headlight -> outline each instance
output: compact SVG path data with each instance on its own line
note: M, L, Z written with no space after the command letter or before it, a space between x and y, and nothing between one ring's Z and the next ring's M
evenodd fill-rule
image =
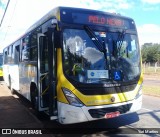
M141 84L138 91L137 95L136 95L135 99L139 98L140 95L141 97L142 93L142 88L143 84Z
M83 104L71 91L65 88L62 88L62 90L64 94L70 105L72 105L78 107L82 107L83 105Z

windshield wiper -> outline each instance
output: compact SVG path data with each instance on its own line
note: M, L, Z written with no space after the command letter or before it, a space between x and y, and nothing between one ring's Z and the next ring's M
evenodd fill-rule
M118 51L120 55L120 51L123 43L126 30L123 30L123 31L119 33L117 40L118 44L119 44L118 47ZM118 42L118 41L119 41L120 42Z
M99 40L90 27L85 25L84 28L87 33L92 40L94 44L95 44L99 51L103 53L104 55L105 60L106 64L106 68L107 66L107 51L105 47L105 43L104 38L102 38L102 42L100 41Z
M98 39L92 30L89 26L84 26L84 28L87 33L92 40L93 42L96 46L100 52L103 52L103 45L102 44Z
M126 31L126 30L121 31L123 32L119 32L118 37L116 41L113 41L113 46L118 48L114 48L115 52L114 50L114 56L116 51L116 54L119 54L120 57L120 52L124 39Z

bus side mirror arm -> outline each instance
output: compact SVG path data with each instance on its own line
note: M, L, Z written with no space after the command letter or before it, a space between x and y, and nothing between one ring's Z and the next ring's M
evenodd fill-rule
M57 31L57 29L55 28L48 28L48 32L51 34L53 34L52 39L52 41L54 42L53 45L54 43L54 48L60 48L61 46L61 31Z
M55 48L61 48L61 32L56 30L54 32L54 42Z

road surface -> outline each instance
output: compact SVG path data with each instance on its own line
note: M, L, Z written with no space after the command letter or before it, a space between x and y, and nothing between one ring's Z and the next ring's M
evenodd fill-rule
M144 78L144 84L154 86L160 86L160 79L158 80L151 79L147 79L145 80Z

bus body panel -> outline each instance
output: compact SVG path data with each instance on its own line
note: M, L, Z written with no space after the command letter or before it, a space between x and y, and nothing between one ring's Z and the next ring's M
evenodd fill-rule
M11 88L18 91L19 89L19 66L15 64L8 65L4 64L3 67L3 74L4 72L3 76L4 80L6 83L9 88L11 85Z
M11 87L13 89L19 91L19 66L17 65L11 65L9 68L9 73L11 80L11 84L12 82Z
M68 124L77 123L89 121L84 112L83 113L83 109L79 107L75 107L68 104L62 103L63 102L58 102L58 121L62 124Z
M136 85L138 86L132 91L125 92L121 93L112 94L104 95L97 95L91 96L93 95L87 96L82 94L76 89L72 91L86 106L95 106L102 105L106 104L106 105L119 103L126 102L131 100L135 100L134 99L139 91L140 85ZM114 102L112 102L112 98L114 98ZM99 90L98 87L97 90Z
M19 90L20 94L21 94L26 98L31 101L30 94L30 90L31 82L35 83L37 86L37 68L34 64L26 63L21 63L19 67L20 71L20 92Z

